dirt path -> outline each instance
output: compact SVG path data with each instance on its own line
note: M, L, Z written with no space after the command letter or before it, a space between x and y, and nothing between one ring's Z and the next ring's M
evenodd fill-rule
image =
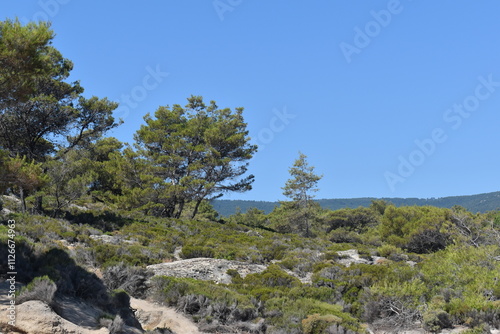
M136 309L136 316L145 330L151 330L155 328L168 328L177 334L203 334L191 320L179 313L175 311L175 309L159 305L148 301L131 298L130 303L132 308Z

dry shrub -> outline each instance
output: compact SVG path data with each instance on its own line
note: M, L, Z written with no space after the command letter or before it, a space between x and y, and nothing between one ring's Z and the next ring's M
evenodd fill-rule
M20 304L27 301L34 300L39 300L51 305L57 288L56 284L46 276L35 278L29 285L21 290L20 294L16 298L16 303Z

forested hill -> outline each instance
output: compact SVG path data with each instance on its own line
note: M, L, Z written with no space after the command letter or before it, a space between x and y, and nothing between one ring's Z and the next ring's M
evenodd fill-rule
M415 205L419 206L428 205L439 207L448 208L458 205L463 207L472 212L485 212L493 210L500 209L500 192L496 192L465 196L454 196L438 198L421 199L419 198L381 198L398 206L404 206ZM270 213L274 207L280 204L277 202L255 201L239 200L215 200L212 204L221 216L228 216L234 214L238 208L243 212L252 207L265 211L265 213ZM355 198L351 199L320 199L318 201L322 207L334 210L342 208L356 208L360 206L368 207L374 198Z

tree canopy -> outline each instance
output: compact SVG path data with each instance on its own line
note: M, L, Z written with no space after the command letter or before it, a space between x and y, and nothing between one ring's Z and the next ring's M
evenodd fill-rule
M0 23L0 147L8 151L11 156L19 155L42 162L47 155L59 150L67 150L95 139L99 137L108 130L118 125L112 116L112 112L118 105L105 99L100 99L96 97L86 98L82 96L83 90L78 81L66 83L74 64L62 56L60 52L51 45L54 34L46 22L30 23L24 26L17 20L7 20Z
M288 180L283 188L283 194L292 200L291 207L292 210L285 210L293 214L288 218L293 221L292 225L296 225L304 232L306 236L309 236L310 232L311 207L316 205L311 201L314 197L312 193L317 191L317 183L323 177L314 173L314 167L308 164L306 155L299 152L299 158L295 161L293 165L289 170L291 178ZM290 206L289 204L285 204L285 206Z
M151 196L155 192L155 201L162 215L179 217L186 203L195 202L193 216L197 214L198 207L204 199L213 199L221 196L227 192L243 192L251 189L254 175L239 178L247 172L248 162L256 151L258 147L249 143L250 138L242 114L244 108L237 108L233 112L230 108L219 109L214 100L207 106L201 96L192 96L187 99L189 103L184 107L177 105L159 107L153 118L148 114L144 117L146 124L139 129L135 136L137 152L136 162L143 158L152 177L147 180L145 190Z
M293 166L289 170L290 175L292 178L288 180L283 188L283 194L292 200L305 205L314 197L311 192L317 192L317 183L322 177L322 176L314 174L314 167L309 165L307 161L307 156L299 152L299 158L295 161Z

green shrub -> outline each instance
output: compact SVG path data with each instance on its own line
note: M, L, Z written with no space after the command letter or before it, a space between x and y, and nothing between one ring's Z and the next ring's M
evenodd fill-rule
M395 246L389 244L385 244L377 248L377 252L381 257L385 257L387 258L393 254L399 254L403 253L402 249L399 248Z
M332 323L335 324L340 323L341 319L333 315L321 315L316 313L308 316L307 318L302 320L302 326L304 334L320 334L325 333L326 328L330 326Z
M433 333L438 333L443 329L452 327L452 323L449 314L443 310L431 310L424 313L422 322L424 329Z
M207 258L214 258L215 253L213 249L207 247L190 245L191 246L184 246L180 255L183 259L198 258L202 257Z
M407 249L412 252L419 253L429 253L443 249L452 242L450 212L450 210L427 206L419 207L415 206L401 207L388 206L385 210L380 224L377 229L382 238L394 246Z
M303 320L308 318L308 316L317 314L317 316L313 316L306 320L306 326L312 325L309 328L315 329L315 325L320 328L324 325L325 320L337 320L346 329L356 332L363 332L360 327L359 321L347 313L343 312L342 306L323 302L309 298L304 298L292 299L287 296L276 298L268 300L265 305L267 312L277 315L269 320L272 324L291 332L295 328L299 328ZM317 331L315 333L323 333Z
M18 296L16 298L16 302L19 304L31 300L39 300L51 305L57 288L56 284L47 276L43 276L41 277L37 277L30 283L20 291Z
M463 334L490 334L491 332L489 326L485 324L481 324L481 325L475 327L461 332Z
M256 286L279 287L289 287L300 286L301 282L296 278L288 274L281 270L279 266L272 264L267 269L260 273L252 274L246 276L243 280L245 284Z
M356 232L350 231L345 228L337 228L339 229L332 230L329 234L329 240L334 243L360 243L361 239L358 233Z
M165 302L171 306L175 306L181 297L187 294L189 290L190 286L186 280L169 277L155 277L154 280L157 290L154 294L161 302Z
M349 208L341 209L329 212L326 218L327 232L329 232L337 229L341 229L344 231L349 232L351 231L361 233L365 231L369 228L374 226L378 224L378 218L375 214L374 211L367 208L363 208L359 207L361 208L351 209Z
M243 280L241 276L237 270L233 269L228 269L226 273L231 277L231 280L233 284L240 284L244 281Z

